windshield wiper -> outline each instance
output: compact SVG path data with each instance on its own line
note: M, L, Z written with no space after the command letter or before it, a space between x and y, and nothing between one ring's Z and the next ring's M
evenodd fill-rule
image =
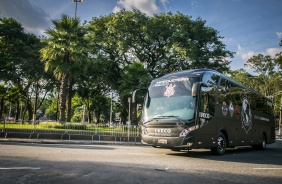
M170 115L159 115L155 116L151 119L150 119L147 121L143 123L146 124L156 119L162 119L171 118L175 118L184 124L185 124L187 123L183 120L178 117L180 116Z
M147 121L144 122L144 124L146 124L156 119L162 119L167 118L160 115L156 115L158 116L155 116Z

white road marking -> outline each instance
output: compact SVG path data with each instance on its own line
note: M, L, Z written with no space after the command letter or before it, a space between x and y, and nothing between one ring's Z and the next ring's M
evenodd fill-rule
M255 170L282 170L282 168L252 168Z
M0 167L0 170L38 170L42 168L39 167Z

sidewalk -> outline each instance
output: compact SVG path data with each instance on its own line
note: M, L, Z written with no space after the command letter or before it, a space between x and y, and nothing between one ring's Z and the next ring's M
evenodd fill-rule
M0 144L3 143L12 143L10 142L19 143L24 143L43 144L74 144L93 145L122 145L135 146L139 146L144 145L140 142L133 142L115 141L96 141L88 140L63 140L45 139L34 139L16 138L0 138Z

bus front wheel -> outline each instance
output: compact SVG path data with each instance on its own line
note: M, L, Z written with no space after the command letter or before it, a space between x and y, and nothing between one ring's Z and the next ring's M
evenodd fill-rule
M211 148L212 153L216 155L224 155L224 154L226 150L226 139L223 133L220 132L217 138L217 146L213 148Z

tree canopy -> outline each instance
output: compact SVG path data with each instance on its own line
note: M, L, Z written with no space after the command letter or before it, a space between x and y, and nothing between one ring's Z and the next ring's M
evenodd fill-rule
M84 37L87 32L84 27L80 26L80 20L77 18L73 18L66 15L62 15L61 19L57 20L52 20L53 26L54 24L54 29L49 28L46 33L49 37L43 41L47 44L41 50L41 54L42 60L45 64L45 71L53 71L54 76L61 82L60 93L60 117L59 119L63 122L65 122L66 98L67 98L67 89L70 84L69 82L74 79L77 74L84 69L80 66L85 66L85 61L87 61L87 57L86 46Z
M57 116L56 111L60 110L60 121L64 122L73 119L78 120L82 109L86 108L88 123L95 117L98 122L102 119L106 121L109 117L110 98L109 94L117 94L118 98L114 105L114 111L120 111L124 122L129 112L128 101L132 91L138 88L146 88L151 80L169 73L188 69L203 68L209 68L224 73L230 73L232 78L268 96L272 95L281 90L282 51L274 58L260 54L251 58L245 64L253 69L257 76L252 76L244 70L232 71L228 68L234 53L228 50L223 42L223 38L217 30L206 25L206 21L200 18L193 19L189 16L181 13L162 13L149 16L137 10L132 11L121 11L117 13L93 18L89 23L81 24L79 18L70 17L63 14L60 19L52 20L53 27L46 30L46 37L39 38L32 34L24 32L22 25L12 18L6 18L0 19L0 70L1 74L0 89L1 104L8 98L11 103L20 104L12 99L21 99L29 113L29 120L43 101L32 107L32 101L38 101L49 92L51 96L44 106L52 117ZM136 107L132 107L133 118L136 118ZM7 95L7 84L11 85L10 90L10 95ZM1 106L0 116L5 108ZM71 109L72 103L76 109ZM60 93L57 98L55 92ZM70 101L75 97L75 102ZM59 103L53 102L59 99Z

